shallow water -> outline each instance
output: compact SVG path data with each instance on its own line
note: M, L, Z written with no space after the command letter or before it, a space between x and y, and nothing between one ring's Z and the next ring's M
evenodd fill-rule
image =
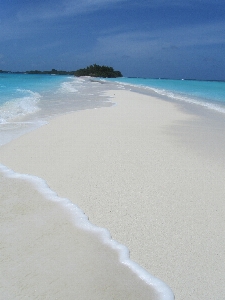
M5 74L0 76L0 146L19 136L43 125L47 123L49 119L57 115L85 109L103 107L112 105L107 98L100 96L103 89L102 84L78 78L66 76L36 75L17 74Z
M1 238L0 246L1 260L1 275L0 296L4 299L125 299L152 299L157 300L174 298L170 289L162 282L151 275L138 265L129 259L129 252L127 248L112 240L108 231L92 225L82 211L67 199L59 198L46 184L42 179L30 175L18 174L0 164ZM114 105L107 98L102 96L102 92L106 89L106 85L87 80L70 78L47 78L47 82L43 82L44 86L34 82L38 77L30 79L32 85L23 87L24 78L31 75L24 75L20 89L26 90L29 96L25 95L21 98L15 97L5 97L1 107L1 118L0 136L2 145L46 123L51 117L73 111Z
M124 78L108 79L104 81L111 82L115 82L137 86L151 90L162 96L165 96L171 99L183 102L195 104L212 110L220 112L225 113L225 81L208 81L186 80L155 79L141 78L130 78L122 77Z

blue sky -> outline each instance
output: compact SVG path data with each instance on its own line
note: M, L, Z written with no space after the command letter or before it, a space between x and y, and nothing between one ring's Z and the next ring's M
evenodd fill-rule
M50 70L54 68L60 70L75 70L94 63L107 65L121 71L124 76L133 76L157 78L187 78L225 80L225 0L219 0L78 0L0 0L0 69L13 71L40 70Z

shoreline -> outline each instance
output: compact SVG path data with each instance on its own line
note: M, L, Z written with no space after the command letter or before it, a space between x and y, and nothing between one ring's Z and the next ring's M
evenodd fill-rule
M113 97L117 105L107 108L80 111L54 118L46 125L0 148L3 164L17 172L35 175L46 180L48 185L60 196L67 198L80 207L95 225L109 230L112 238L129 248L131 259L143 267L150 273L166 282L172 289L177 299L209 298L216 297L216 291L221 295L223 290L222 261L217 262L216 258L222 259L223 245L219 244L223 235L221 231L223 219L221 213L224 207L222 202L224 193L223 181L224 169L215 163L217 157L211 157L207 150L203 157L199 145L203 148L205 140L208 136L210 142L215 138L214 134L219 125L215 128L208 123L203 122L203 117L190 115L178 109L175 104L156 98L128 91L115 90L105 93L109 96ZM204 126L208 126L204 137L200 142L197 134L206 131ZM196 278L203 278L201 282L196 283ZM202 253L202 246L206 247L206 253ZM210 269L204 262L210 263ZM212 187L207 182L213 182ZM220 209L215 211L215 205ZM220 157L220 162L225 160Z
M42 179L29 175L16 173L0 164L0 177L1 191L5 197L0 197L1 205L1 240L1 269L5 276L1 280L0 295L6 299L17 299L32 298L41 299L45 298L52 299L75 299L107 299L111 298L120 299L149 299L170 300L174 299L171 291L165 284L148 273L129 259L129 252L127 248L111 239L109 232L105 229L92 225L82 211L68 200L58 197L56 193L50 190ZM12 189L16 196L12 197Z

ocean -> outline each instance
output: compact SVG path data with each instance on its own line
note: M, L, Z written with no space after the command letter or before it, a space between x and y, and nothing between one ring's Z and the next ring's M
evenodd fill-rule
M69 76L18 74L2 73L0 76L0 146L19 136L44 124L52 117L56 115L70 112L82 109L103 107L104 106L111 106L110 102L104 99L99 93L98 84L81 79Z
M112 103L102 95L105 85L100 83L118 83L118 88L138 87L147 91L152 91L171 100L179 101L181 103L190 103L225 114L225 81L219 81L176 80L164 79L132 78L125 77L112 79L86 80L69 76L62 76L0 73L0 146L19 136L44 124L53 116L82 109L103 107L112 105Z
M153 91L162 96L166 96L170 99L193 104L217 111L225 114L225 81L209 81L187 80L156 79L140 78L132 78L122 77L124 78L107 79L107 81L112 82L117 82L121 84L128 85L137 86L149 90L149 89Z
M1 260L0 299L66 299L98 299L99 293L103 287L103 299L109 299L111 295L119 299L146 299L154 294L154 300L173 299L171 291L166 285L129 259L129 250L124 246L111 239L110 234L107 230L92 225L82 211L68 199L60 198L55 192L51 190L43 179L36 177L31 174L19 174L0 163L0 225L0 254ZM94 109L115 105L103 93L109 85L99 83L99 81L65 76L14 74L0 74L0 147L21 136L47 123L55 116L85 109ZM84 285L86 298L76 294L76 286Z
M142 282L135 285L129 279L127 285L129 290L132 285L142 290L146 288L145 284L155 286L158 293L153 300L173 299L171 292L164 283L154 277L136 264L129 260L129 252L127 248L110 239L109 233L105 230L90 224L82 211L67 199L59 198L47 185L43 179L27 174L19 174L0 164L1 208L1 265L6 275L2 285L0 298L7 299L26 299L37 298L43 295L43 300L49 288L53 293L57 290L59 299L68 298L66 292L70 287L67 282L73 283L73 271L72 264L79 264L73 254L73 247L76 247L77 240L76 236L80 235L78 228L82 228L91 233L85 240L85 250L89 247L99 249L99 245L107 245L112 250L118 252L120 266L128 266L130 273L134 272ZM112 106L113 102L103 95L105 88L109 89L112 82L115 90L115 81L118 89L139 87L143 89L150 90L174 100L188 102L221 113L225 113L225 82L155 79L127 78L100 80L94 80L64 76L16 74L0 74L0 147L24 134L47 123L54 116L80 110ZM57 260L57 249L61 250L55 235L52 244L49 238L49 232L45 231L50 225L52 221L56 226L64 228L65 223L71 223L75 227L67 229L70 233L70 239L75 239L75 243L71 243L70 247L64 249L67 254L66 265L68 269L62 270L65 266L64 261L56 271L54 261L49 264L48 257L52 257L52 252L56 253L54 259ZM61 272L65 279L59 284L57 280L50 287L46 287L41 277L43 272L49 272L50 277L52 268L57 272ZM49 248L49 252L43 261L44 249L39 241L44 241ZM28 276L32 272L31 264L35 269L35 273L32 278ZM21 281L20 272L24 272L26 279ZM99 237L93 246L93 238L96 234ZM63 229L60 236L62 240L65 235L65 229ZM48 299L57 299L53 294ZM82 248L74 253L83 252ZM105 246L100 254L105 253ZM85 258L90 257L88 252ZM40 280L43 285L38 285ZM55 280L50 278L51 283ZM21 294L18 297L18 290ZM83 243L83 234L81 233Z

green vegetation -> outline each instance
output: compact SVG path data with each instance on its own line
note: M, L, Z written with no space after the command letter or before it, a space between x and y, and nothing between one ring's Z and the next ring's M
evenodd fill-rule
M59 71L55 69L50 70L52 71L42 71L36 70L30 71L26 71L27 74L42 74L57 75L74 75L75 71Z
M0 73L10 73L10 71L6 71L0 70Z
M61 71L54 69L50 71L46 71L34 70L23 72L16 72L6 71L0 70L0 73L18 73L35 74L39 74L58 75L73 75L78 77L83 76L99 77L108 78L114 78L121 77L123 76L120 71L116 71L111 67L105 66L101 66L96 64L92 64L94 65L91 65L86 68L80 69L76 71Z
M102 77L105 78L112 78L121 77L123 76L120 71L116 71L111 67L106 66L102 66L95 64L93 65L91 65L86 68L75 71L74 75L78 77L81 76Z

